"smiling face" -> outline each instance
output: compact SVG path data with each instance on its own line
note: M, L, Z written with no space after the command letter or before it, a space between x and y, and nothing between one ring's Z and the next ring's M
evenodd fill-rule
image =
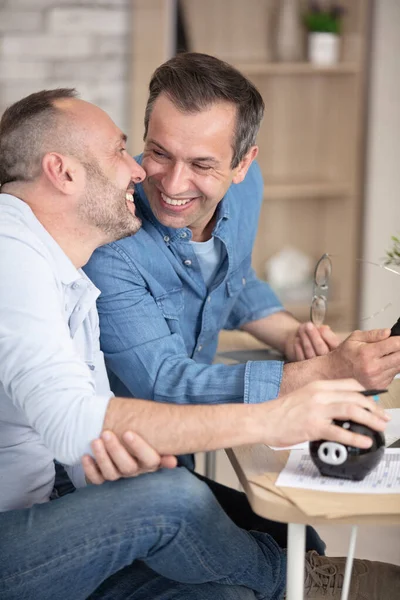
M85 184L77 206L78 217L89 225L93 226L104 234L104 243L116 240L134 234L141 227L141 221L135 214L135 207L133 202L134 184L142 181L145 175L144 171L128 153L126 149L126 137L113 122L104 111L93 105L79 100L73 100L71 109L76 123L80 126L80 130L83 141L81 167L85 172Z
M146 172L147 178L143 185L152 210L157 219L165 226L173 228L189 227L192 231L194 241L203 241L209 239L213 228L215 211L231 184L241 182L258 150L254 146L235 169L231 169L236 112L235 106L227 102L219 102L200 112L192 113L182 113L166 96L162 94L155 101L151 114L146 138L142 164Z

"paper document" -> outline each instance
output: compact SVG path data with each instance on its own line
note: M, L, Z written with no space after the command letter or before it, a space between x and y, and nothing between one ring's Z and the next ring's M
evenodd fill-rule
M309 442L302 442L304 443L299 443L294 445L288 446L279 447L273 446L267 446L273 450L277 451L286 450L293 450L308 449L309 445Z
M385 411L391 415L392 419L387 425L386 429L384 433L385 436L386 446L389 446L400 438L400 407L395 409L388 409Z
M378 466L363 480L358 482L321 476L317 468L312 461L308 451L300 450L292 450L287 463L276 481L276 487L291 487L331 492L354 493L400 494L400 449L385 449L385 454Z

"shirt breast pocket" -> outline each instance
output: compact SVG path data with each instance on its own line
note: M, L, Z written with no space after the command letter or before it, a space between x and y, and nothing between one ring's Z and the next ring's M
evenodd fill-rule
M238 268L233 271L227 279L225 287L225 299L222 313L220 319L221 323L225 324L234 306L237 299L247 284L247 277L250 265L251 256L242 262Z
M247 282L247 276L249 271L251 259L251 254L245 259L244 259L237 269L234 270L228 278L226 283L226 287L227 293L228 298L237 297L242 290L245 286Z
M181 288L177 288L169 291L164 294L159 296L155 298L156 303L164 318L168 320L179 320L184 308L183 293Z

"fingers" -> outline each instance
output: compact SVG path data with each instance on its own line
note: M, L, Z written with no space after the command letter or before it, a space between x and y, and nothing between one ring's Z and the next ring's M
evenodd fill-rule
M325 325L324 325L319 328L320 335L330 350L332 350L339 346L340 342L340 341L337 335L333 332L329 326Z
M394 336L388 338L381 341L379 345L379 350L381 353L381 355L397 354L400 350L400 336ZM396 358L398 365L400 362L399 355Z
M345 421L350 420L360 424L368 426L377 431L383 431L387 424L388 418L383 409L372 402L363 402L359 403L356 397L353 402L347 398L343 398L342 402L333 402L329 407L325 415L331 419L336 419Z
M328 346L322 337L318 328L313 323L309 322L300 326L298 330L298 335L301 341L302 346L306 359L315 357L313 356L318 356L328 354L330 350Z
M176 467L178 462L176 457L172 455L167 455L165 456L161 456L160 468L163 468L172 469Z
M357 341L367 343L373 343L381 341L388 338L390 335L391 329L374 329L376 330L362 331L356 330L346 339L350 339L353 341Z
M296 338L294 342L295 361L301 361L306 359L305 355L303 351L302 346L300 339Z
M141 470L145 472L153 471L159 468L161 459L160 455L142 438L138 434L134 434L130 431L126 431L122 437L123 441L131 454L135 456L135 458Z
M81 460L85 475L86 479L91 483L97 485L103 484L105 480L101 474L95 462L92 457L88 455L84 455Z
M109 431L101 433L101 438L94 440L91 444L93 455L99 469L105 480L110 481L114 481L122 477L131 477L138 474L139 468L136 460L129 453L120 442L115 434Z
M372 444L372 441L370 437L351 432L339 426L333 424L328 426L324 434L323 439L340 443L347 446L351 446L366 449L370 448Z

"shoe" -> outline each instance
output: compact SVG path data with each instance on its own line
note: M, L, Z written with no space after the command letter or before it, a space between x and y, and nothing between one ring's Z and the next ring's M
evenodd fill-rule
M400 600L400 566L379 562L358 559L354 559L348 600ZM306 554L305 561L305 592L304 599L311 600L340 600L343 584L346 562L346 558L327 557L318 555L316 551L311 551Z

